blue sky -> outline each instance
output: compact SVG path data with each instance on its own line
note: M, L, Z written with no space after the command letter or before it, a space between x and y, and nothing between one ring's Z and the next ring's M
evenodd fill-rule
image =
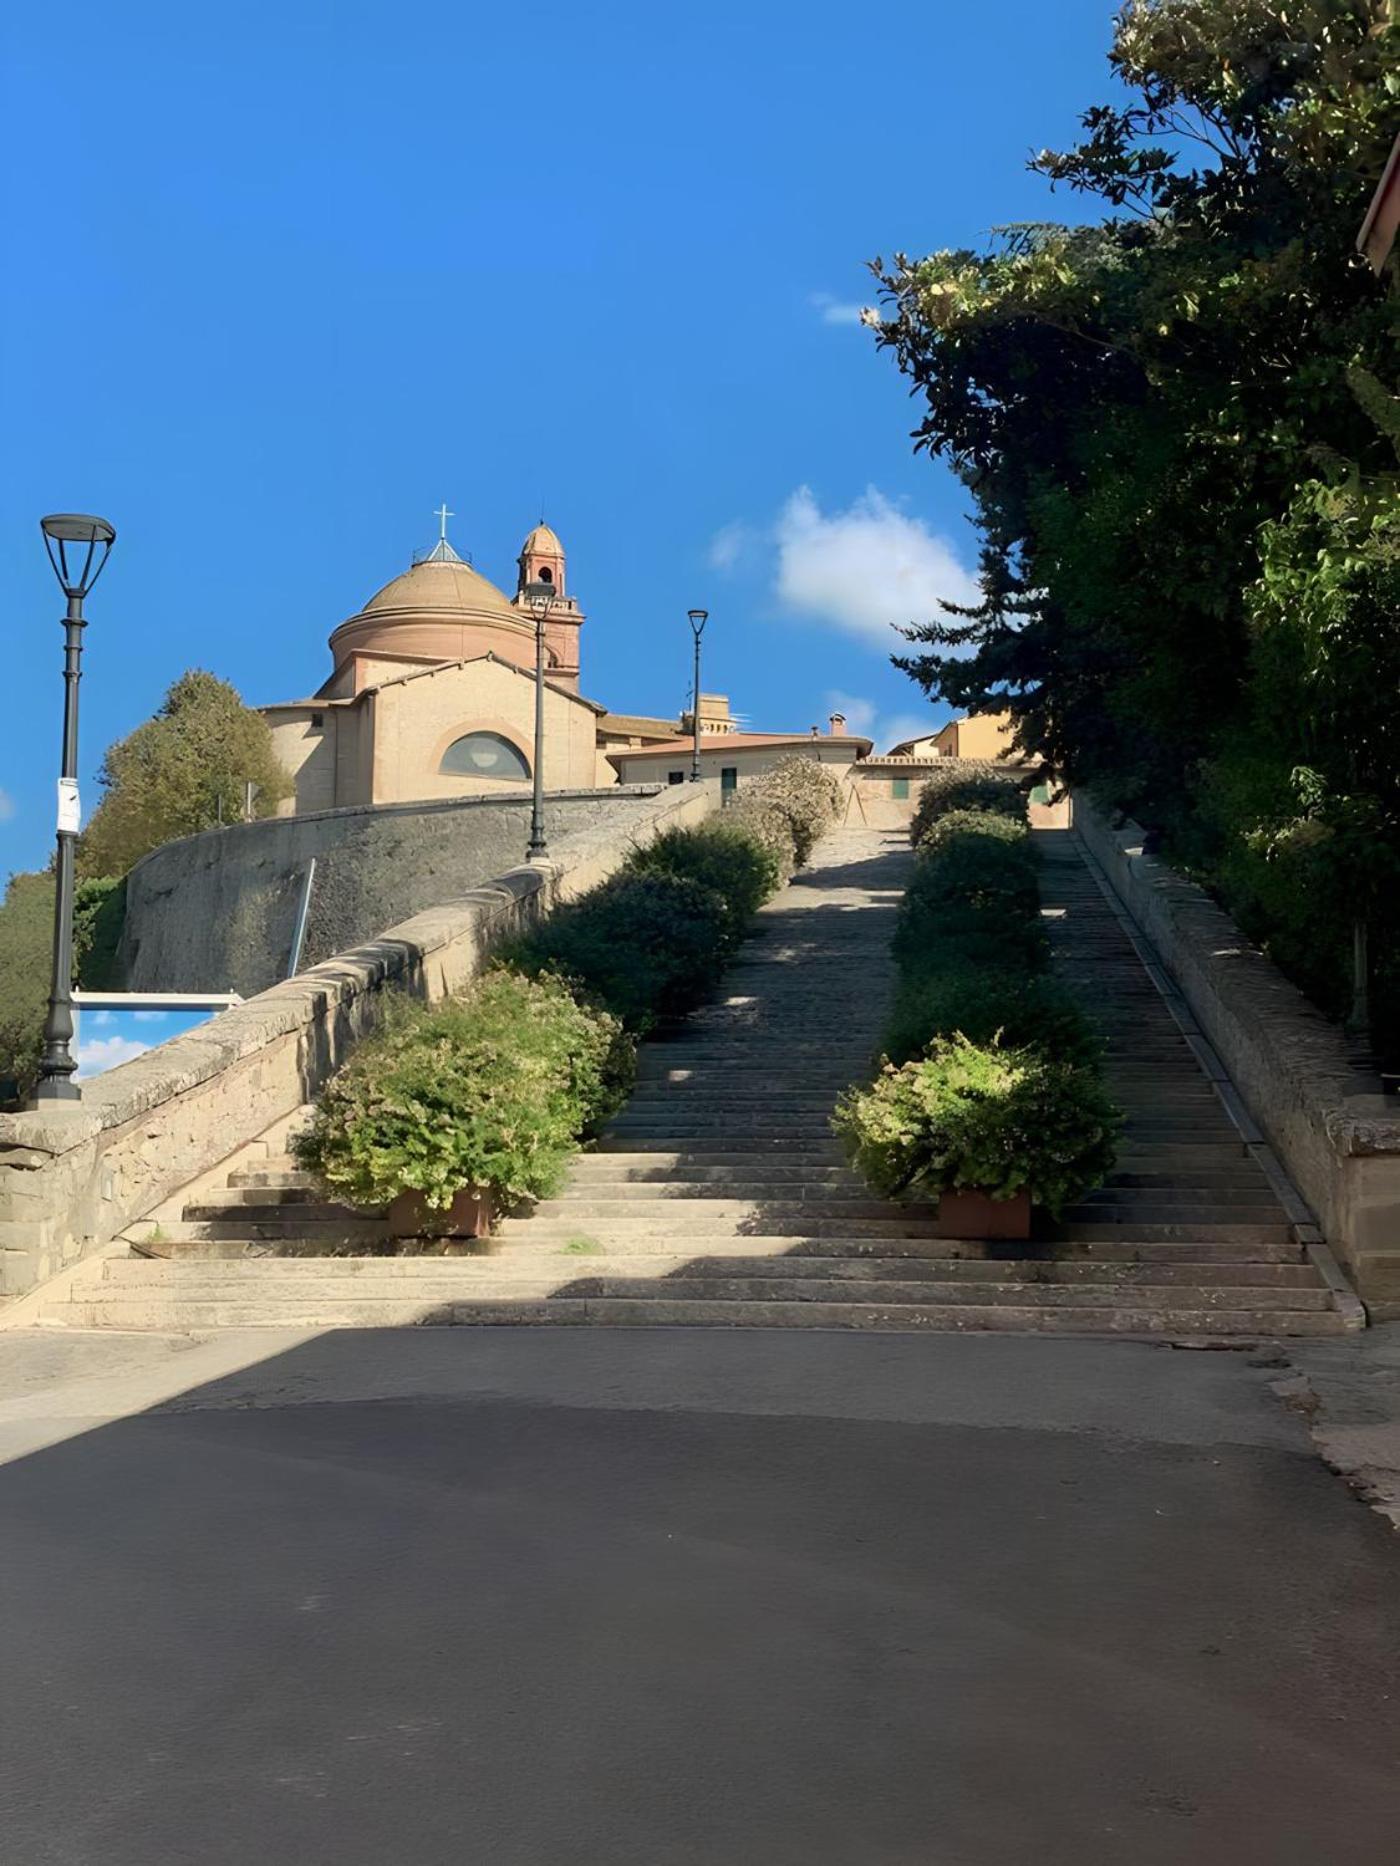
M434 538L433 508L447 499L454 542L500 583L541 505L569 549L572 586L586 607L583 690L620 710L673 711L686 696L689 606L710 608L705 681L760 727L805 729L844 695L853 721L885 738L921 714L917 691L888 665L889 565L902 566L906 596L966 589L975 549L957 484L909 448L915 410L896 371L852 317L871 294L867 257L980 242L994 222L1075 213L1024 170L1029 149L1070 140L1079 109L1106 94L1110 0L890 1L877 10L806 0L714 0L708 5L393 6L361 0L251 0L235 9L79 0L61 12L11 7L0 35L6 261L0 300L0 594L10 681L0 753L0 874L47 859L58 745L61 606L36 529L48 509L97 510L117 524L119 545L91 605L83 695L84 808L103 747L149 714L185 666L210 666L255 702L305 695L327 674L326 634Z

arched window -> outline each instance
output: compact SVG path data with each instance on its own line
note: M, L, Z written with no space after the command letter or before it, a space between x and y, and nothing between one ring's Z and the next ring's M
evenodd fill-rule
M529 781L531 774L529 765L520 751L505 738L495 732L481 731L467 734L453 742L444 753L439 768L441 775L463 775L512 781Z
M541 566L538 571L538 580L546 584L552 584L553 580L553 570L548 566Z

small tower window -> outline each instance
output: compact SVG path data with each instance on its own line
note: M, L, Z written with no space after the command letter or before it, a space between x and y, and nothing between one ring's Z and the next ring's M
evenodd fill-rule
M551 568L547 566L543 566L538 571L538 580L546 584L552 584L553 580L553 572Z

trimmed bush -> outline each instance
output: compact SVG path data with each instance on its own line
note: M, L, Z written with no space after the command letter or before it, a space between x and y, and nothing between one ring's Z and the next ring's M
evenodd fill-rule
M1053 1215L1102 1180L1112 1166L1119 1116L1091 1070L1051 1058L1038 1048L979 1045L957 1036L934 1041L924 1059L885 1067L871 1087L847 1092L832 1121L856 1167L875 1191L886 1198L908 1193L934 1200L946 1190L975 1189L1004 1200L1023 1190Z
M779 887L787 882L798 864L797 847L790 816L766 795L761 788L756 786L738 792L723 813L723 820L729 827L740 830L758 844L775 865Z
M1039 912L1036 851L1023 825L988 812L956 812L937 823L919 856L905 897L913 913L953 904L1024 914Z
M604 1121L624 1099L630 1077L630 1047L615 1017L577 1003L563 982L500 969L487 974L467 996L429 1008L401 999L380 1031L366 1040L327 1087L308 1130L293 1143L298 1158L329 1192L358 1206L380 1210L404 1192L418 1192L430 1208L446 1211L457 1193L470 1187L488 1191L497 1205L553 1193L580 1134Z
M631 1033L643 1033L661 1017L683 1016L702 1002L721 972L732 922L726 900L712 888L671 873L619 873L577 901L561 907L537 928L505 949L501 958L533 978L552 972L573 983L584 996L614 1014Z
M743 822L732 821L734 812L726 811L723 818L690 828L668 830L629 858L625 871L630 874L663 874L692 881L713 890L724 900L726 911L726 946L732 950L742 938L754 913L777 889L781 876L779 859Z
M801 867L809 860L815 844L840 818L842 802L841 785L831 771L816 760L799 752L781 757L755 788L766 802L786 816L791 830L796 864Z
M940 953L943 963L904 975L897 989L882 1044L885 1056L896 1065L921 1056L932 1040L960 1035L979 1045L998 1043L1010 1048L1036 1047L1052 1057L1094 1068L1102 1057L1102 1043L1074 998L1052 979L1030 973L986 968Z
M910 827L910 841L916 848L921 845L934 823L952 811L968 810L991 811L1022 819L1025 812L1025 796L1019 777L988 762L970 768L966 761L950 761L946 769L936 771L922 784Z

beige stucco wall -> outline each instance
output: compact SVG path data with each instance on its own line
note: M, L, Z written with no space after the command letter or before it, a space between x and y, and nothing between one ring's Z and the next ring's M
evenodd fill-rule
M701 741L701 769L706 778L718 778L721 768L733 767L737 773L739 786L772 769L782 759L795 753L829 766L850 768L856 760L854 747L819 736L806 740L759 747ZM667 783L673 771L683 771L688 781L692 760L690 744L679 750L659 752L642 749L616 754L622 783Z
M504 787L499 779L443 775L438 768L444 753L457 738L475 730L497 732L519 750L528 767L533 763L535 689L533 680L511 667L489 660L442 668L380 689L374 696L375 709L372 796L362 800L382 803L497 792ZM596 713L587 705L546 685L544 785L548 789L589 788L596 782Z
M1010 749L1012 733L1011 715L1003 714L972 716L952 722L937 735L936 744L945 754L967 759L995 759Z
M333 808L336 804L338 762L343 734L352 742L359 728L354 710L341 707L307 707L294 709L280 708L267 711L274 753L293 779L295 791L279 805L278 815L302 814ZM312 722L318 717L322 723L318 729Z
M607 878L633 849L669 827L702 820L718 803L714 785L658 795L643 814L573 842L567 862L516 868L483 887L386 930L371 943L349 950L84 1085L82 1102L0 1118L0 1297L15 1297L108 1245L157 1206L313 1097L358 1041L377 1025L391 987L433 1002L467 985L502 941L531 924L558 901L573 898Z

